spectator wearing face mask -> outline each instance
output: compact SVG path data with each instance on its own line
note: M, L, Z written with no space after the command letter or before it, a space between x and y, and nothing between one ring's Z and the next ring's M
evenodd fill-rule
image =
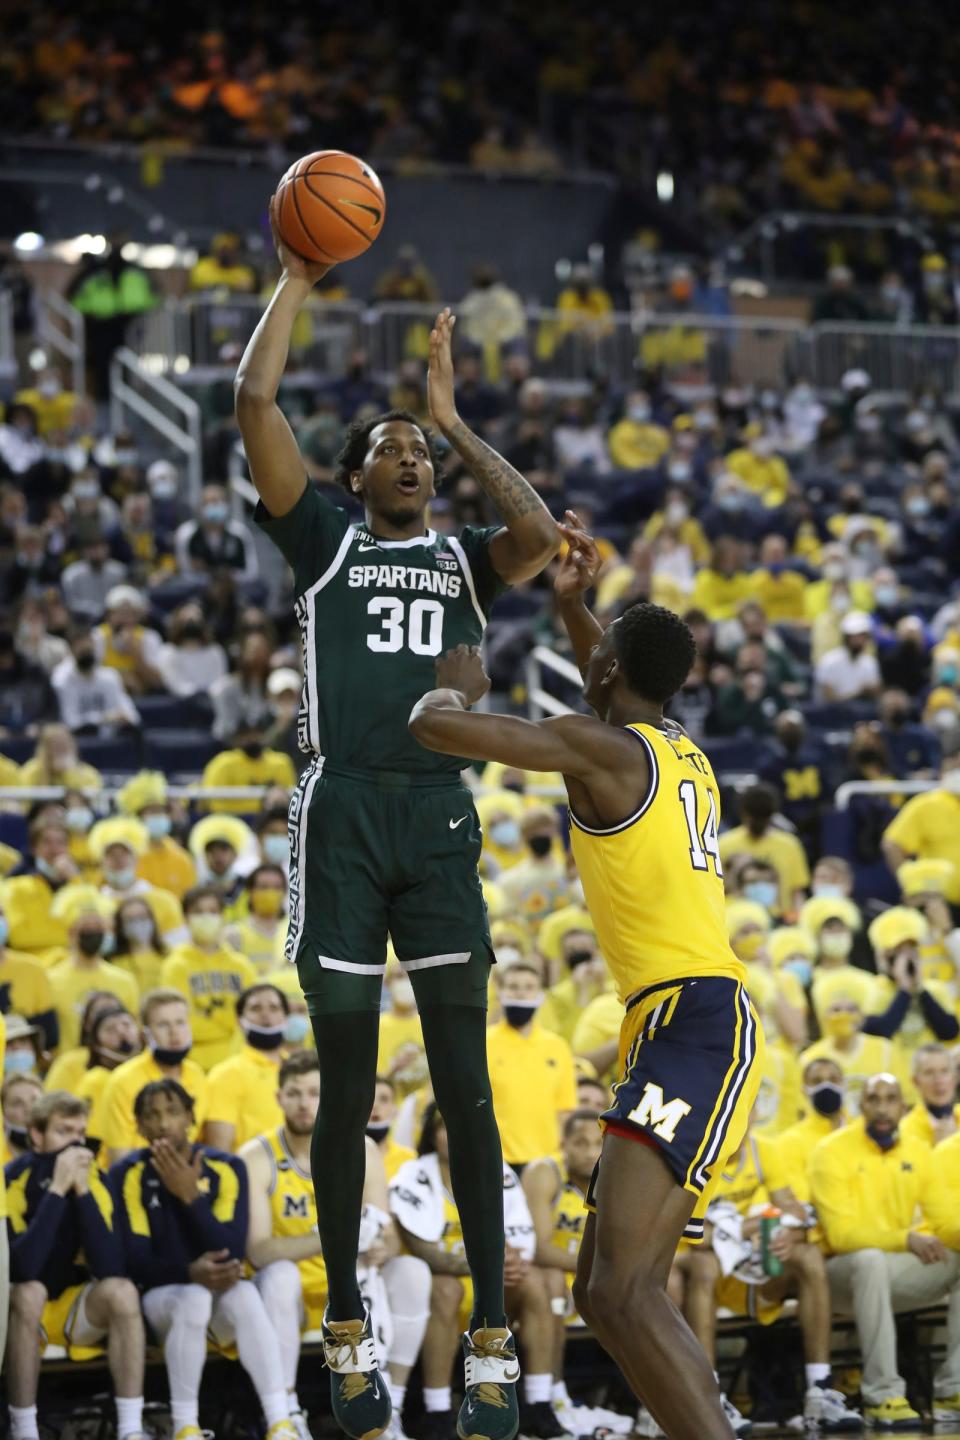
M927 686L931 670L930 638L923 622L918 616L908 615L898 620L892 634L885 635L881 630L878 641L878 657L884 685L895 687L916 698Z
M954 877L954 868L950 861L934 860L906 861L896 872L903 903L919 912L927 922L927 932L920 942L921 979L941 981L955 991L960 962L960 928L956 928L951 910L945 899L946 891Z
M869 1077L882 1072L896 1075L898 1082L906 1082L908 1068L898 1048L887 1038L863 1033L864 1008L859 985L851 983L845 974L837 973L815 978L812 997L822 1036L801 1053L800 1063L803 1070L814 1060L827 1058L834 1061L843 1073L848 1115L859 1114L861 1092Z
M566 1115L576 1107L575 1071L571 1049L561 1037L543 1029L535 1018L543 1000L542 976L533 965L521 961L511 966L499 979L498 988L503 1018L487 1031L487 1048L492 1094L506 1163L516 1169L541 1156L555 1153L560 1145L560 1131Z
M520 823L525 808L521 797L512 791L500 790L481 795L477 801L477 811L483 831L483 856L481 862L481 872L490 874L493 879L525 859ZM485 870L483 860L488 863Z
M697 574L692 597L693 606L703 611L712 621L732 619L737 613L742 603L753 595L750 576L742 567L740 543L729 537L722 537L714 543L709 566L702 568Z
M119 903L115 916L115 941L112 960L135 977L142 995L159 985L161 967L168 948L162 937L157 921L146 898L142 896L134 896Z
M815 943L810 935L800 924L792 926L778 926L767 936L767 951L775 970L782 971L795 977L804 992L808 993L811 987L817 951Z
M740 853L767 860L776 869L780 879L780 909L783 914L792 914L803 902L810 880L808 863L802 845L796 836L775 824L777 801L776 793L767 785L750 786L743 794L740 803L741 824L721 835L719 845L721 858L725 863L730 856Z
M884 691L879 700L880 734L890 755L894 770L898 776L912 776L922 772L938 773L940 765L940 745L936 736L924 725L916 723L912 718L912 701L904 689L892 688Z
M161 934L167 945L177 944L186 935L180 901L170 892L151 885L137 875L137 861L148 845L147 832L141 822L119 816L97 822L91 831L89 839L91 854L101 867L101 893L114 907L129 897L138 896L146 901L155 917Z
M148 694L164 688L159 666L162 643L158 632L142 624L146 611L146 602L140 592L130 585L117 585L108 592L105 604L106 618L93 632L94 651L98 665L111 669L117 673L128 693L135 695Z
M875 1034L894 1040L902 1052L910 1055L919 1045L933 1042L954 1043L960 1035L960 1022L957 1018L951 989L939 982L923 978L920 965L920 945L927 935L927 921L917 910L894 905L871 923L868 934L876 957L877 975L873 982L873 993L863 1025L864 1033Z
M106 936L112 933L113 908L94 888L77 886L57 898L53 907L68 929L68 956L50 969L50 978L59 1023L61 1048L65 1050L78 1045L82 1010L91 991L103 991L113 995L122 1007L135 1012L138 1003L139 991L136 981L129 973L103 958Z
M953 1052L940 1042L928 1042L917 1047L912 1058L911 1073L918 1100L902 1121L901 1132L906 1136L910 1136L933 1148L957 1135L960 1118L960 1104L957 1100L957 1071Z
M243 1040L242 1047L233 1055L213 1066L208 1073L206 1118L203 1129L203 1143L232 1154L255 1136L275 1130L284 1121L277 1098L279 1070L285 1043L289 1004L286 996L274 985L261 981L243 991L236 999L236 1018Z
M140 1053L143 1047L139 1026L131 1014L121 1005L99 1013L90 1028L89 1058L88 1067L73 1092L89 1104L87 1132L89 1141L101 1141L103 1132L103 1093L110 1074L121 1064ZM102 1159L107 1159L104 1151Z
M183 574L209 574L215 570L226 569L232 572L237 583L249 582L257 578L259 566L251 533L241 522L230 520L228 496L223 486L211 484L204 486L201 496L200 519L186 522L178 528L175 538L175 550L178 569Z
M679 487L673 486L667 489L663 506L650 517L643 529L643 538L649 543L655 542L666 528L676 537L678 543L687 550L693 566L698 567L707 563L710 556L710 546L699 520L692 515L689 497Z
M778 532L765 537L760 548L760 566L752 575L754 595L771 624L805 624L805 594L808 582L803 574L790 566L790 556L786 538Z
M832 1059L824 1058L809 1061L802 1070L802 1087L808 1114L775 1137L764 1137L760 1149L771 1203L788 1213L811 1202L809 1171L810 1156L819 1143L847 1123L844 1108L845 1095L843 1071Z
M520 822L521 835L527 852L526 858L506 873L499 882L512 911L533 923L565 902L569 888L565 858L559 836L559 827L555 810L545 806L525 811Z
M819 699L828 702L843 702L873 698L881 689L881 674L878 662L871 649L872 623L868 614L855 611L846 615L841 624L842 644L824 654L816 664L814 675Z
M14 635L10 629L0 625L0 727L17 732L55 717L57 701L46 672L21 655L17 650Z
M134 818L142 824L147 834L147 845L137 859L136 872L138 878L157 888L168 891L179 899L196 881L196 868L187 850L171 837L173 825L166 778L160 771L142 771L129 780L117 796L117 805L121 814Z
M386 1076L396 1085L401 1095L405 1095L423 1083L428 1078L421 1022L417 1009L412 982L392 954L388 959L385 982L390 999L390 1008L381 1014L378 1044L377 1072Z
M850 963L854 951L856 934L860 931L862 922L858 907L846 896L815 895L804 904L799 914L799 923L811 938L816 948L816 956L813 983L815 988L824 975L842 975L866 1008L872 993L872 978L867 971Z
M257 981L256 971L250 961L223 943L224 907L221 893L211 886L198 885L184 895L183 908L190 935L190 941L174 947L161 969L161 985L181 991L189 1005L194 1057L205 1071L236 1052L242 1043L242 1034L237 1025L235 1003L237 995Z
M198 821L191 830L188 845L196 864L200 883L214 888L220 893L231 920L244 892L244 877L239 870L246 869L248 858L256 856L256 840L250 828L237 817L217 813ZM245 858L241 867L240 855Z
M104 615L109 592L127 580L127 567L118 561L110 558L108 541L95 533L81 544L81 559L67 566L61 575L61 588L65 602L72 616L79 622L94 623Z
M254 869L246 879L248 912L232 923L225 933L225 942L252 962L261 977L275 966L278 946L286 931L287 876L283 867L272 862L265 862ZM286 842L285 834L281 838Z
M72 731L114 731L121 728L140 727L140 717L117 672L97 664L93 634L87 630L80 630L71 638L71 657L62 662L53 673L52 682L63 722Z
M960 904L960 751L943 758L939 786L908 800L884 832L882 845L884 858L894 874L908 857L948 860L955 868L944 897L953 905Z
M780 812L795 827L807 851L808 857L819 847L821 817L831 790L825 749L820 740L810 735L805 719L799 710L784 710L776 717L773 727L776 742L768 747L768 756L758 767L761 780L777 791Z
M743 431L744 446L729 452L724 463L727 471L737 476L748 490L759 498L766 508L775 508L785 503L791 491L792 485L789 469L785 461L775 453L775 442L759 422L752 422Z
M180 498L180 477L177 468L169 459L157 459L146 468L146 480L152 505L155 527L164 549L171 545L174 533L189 517L189 509Z
M194 1125L190 1134L197 1139L206 1114L207 1077L191 1055L192 1041L187 1000L177 990L158 988L144 995L139 1011L144 1043L143 1051L117 1066L107 1079L102 1096L102 1141L111 1165L139 1146L134 1111L136 1097L147 1084L163 1078L175 1079L194 1100Z
M0 1093L0 1106L3 1116L4 1145L2 1162L4 1166L26 1154L30 1147L28 1121L33 1106L44 1092L44 1086L39 1077L28 1070L22 1071L18 1068L5 1071ZM6 1017L6 1022L9 1027L10 1017Z
M270 674L272 649L269 636L263 630L251 630L244 635L240 648L237 670L232 674L222 677L210 689L214 709L213 735L222 742L246 725L261 726L269 722L271 713L266 686Z
M566 931L560 942L560 950L565 976L547 991L539 1016L543 1028L559 1035L570 1045L580 1018L594 999L613 990L612 978L598 949L595 935L592 930L573 928Z
M43 1033L38 1026L32 1024L22 1015L11 1013L4 1015L0 1021L0 1053L4 1074L19 1074L39 1077L45 1057Z
M728 899L726 906L726 923L731 949L745 967L750 992L766 1033L771 1041L779 1037L783 1043L766 1047L777 1057L787 1054L792 1062L794 1051L806 1042L808 1001L800 982L792 972L774 967L767 947L773 924L769 913L761 904L745 899ZM782 1064L774 1068L769 1059L765 1062L768 1077L775 1073L780 1093L796 1088L798 1081L792 1064L785 1071ZM789 1107L781 1115L781 1123L789 1123ZM772 1118L769 1105L765 1119Z
M234 735L232 747L215 756L204 769L200 788L234 787L280 785L290 789L296 782L296 774L290 756L278 750L265 749L262 725L244 723ZM258 807L257 802L219 800L211 803L213 808L226 813L247 813Z
M608 434L608 448L614 466L622 470L642 470L654 468L669 448L670 440L668 431L655 421L649 396L646 391L630 391L626 397L623 417L613 425Z
M62 566L60 558L48 552L44 530L40 526L18 524L14 533L15 553L12 563L5 565L0 580L0 602L5 610L27 599L34 599L40 596L46 588L59 582Z
M53 899L64 887L77 878L79 871L69 852L70 836L62 817L54 817L38 818L29 825L29 855L21 873L3 883L2 892L3 909L9 923L9 943L16 949L36 956L41 962L63 958L67 937L66 925L53 911Z
M161 650L158 665L165 687L172 694L183 697L207 692L228 670L227 656L222 646L214 641L201 608L196 602L191 601L179 607L172 616L168 629L168 640Z
M98 1015L105 1010L115 1008L118 1003L116 996L107 992L95 990L87 997L80 1016L79 1044L69 1049L61 1047L45 1076L48 1089L64 1089L74 1093L89 1063L89 1042L91 1029Z
M102 788L103 779L95 767L79 760L76 743L66 724L50 723L42 727L39 733L35 753L22 767L20 781L21 785L33 787L61 787L77 791L93 791Z

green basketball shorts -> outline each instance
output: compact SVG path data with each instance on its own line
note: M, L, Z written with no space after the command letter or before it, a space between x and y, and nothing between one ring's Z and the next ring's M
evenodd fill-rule
M419 1004L440 1003L485 1006L492 953L486 910L477 869L483 839L470 790L456 777L421 778L393 772L360 772L318 758L302 777L289 805L290 855L288 958L295 961L311 1014L379 1008L388 935L401 964L413 982Z

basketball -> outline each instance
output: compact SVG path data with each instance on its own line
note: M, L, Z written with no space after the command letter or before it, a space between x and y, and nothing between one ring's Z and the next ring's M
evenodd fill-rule
M347 261L365 252L382 231L386 210L385 193L376 172L360 158L338 150L323 150L302 157L289 168L280 181L276 194L276 220L281 238L288 247L306 261L322 264Z

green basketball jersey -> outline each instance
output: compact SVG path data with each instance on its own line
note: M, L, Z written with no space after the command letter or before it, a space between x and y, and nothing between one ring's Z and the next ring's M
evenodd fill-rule
M505 587L489 559L489 540L499 527L464 527L456 537L430 531L405 542L377 539L362 523L353 523L310 484L292 511L277 520L258 505L254 518L293 567L305 676L298 730L300 748L357 769L457 773L468 762L427 751L412 738L406 726L416 700L435 686L435 657L460 644L479 645L491 603Z

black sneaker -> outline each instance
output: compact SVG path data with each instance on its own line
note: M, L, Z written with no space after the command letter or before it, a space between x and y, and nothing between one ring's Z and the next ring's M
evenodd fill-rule
M451 1410L426 1412L419 1432L421 1440L456 1440L456 1419L455 1412Z
M526 1440L558 1440L567 1433L548 1402L521 1403L519 1410L519 1434Z

